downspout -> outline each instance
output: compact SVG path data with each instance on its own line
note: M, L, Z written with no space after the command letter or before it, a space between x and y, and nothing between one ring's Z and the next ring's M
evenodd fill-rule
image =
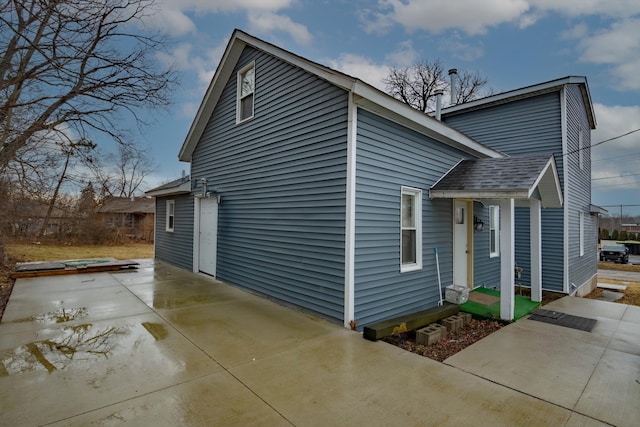
M568 164L569 163L567 134L568 136L567 113L567 106L566 89L563 87L560 94L561 106L562 157L564 190L563 219L563 243L562 247L563 257L563 289L564 293L571 294L569 263L569 231L570 195L569 187Z
M356 151L357 129L357 105L355 104L353 90L348 95L347 151L346 183L345 245L344 290L343 315L344 328L357 329L357 325L355 317L355 242L356 182Z

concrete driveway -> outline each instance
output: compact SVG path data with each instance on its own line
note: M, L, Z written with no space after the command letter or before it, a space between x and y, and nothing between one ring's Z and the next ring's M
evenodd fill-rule
M590 333L523 319L498 331L441 364L382 342L369 342L354 332L221 283L163 264L146 260L137 271L64 276L18 280L0 326L0 425L148 425L239 426L254 425L481 426L636 425L640 415L640 308L568 297L555 301L553 309L598 318L596 329Z

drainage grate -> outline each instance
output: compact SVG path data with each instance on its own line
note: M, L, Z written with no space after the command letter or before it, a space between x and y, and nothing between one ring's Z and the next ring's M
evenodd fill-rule
M529 319L580 330L591 332L596 323L596 319L587 318L544 309L538 309L529 316Z

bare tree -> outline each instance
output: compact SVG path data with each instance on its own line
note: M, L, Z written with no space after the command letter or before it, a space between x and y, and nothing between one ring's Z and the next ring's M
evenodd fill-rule
M155 52L165 44L162 34L142 32L137 24L153 12L154 0L0 0L0 175L18 152L40 133L60 133L72 130L75 140L89 140L91 133L97 131L108 135L120 142L125 140L126 130L122 129L123 115L131 115L140 125L144 122L138 111L140 107L162 107L168 104L170 91L176 81L172 71L159 69L154 59Z
M93 172L97 184L100 188L100 198L111 197L133 197L140 188L144 180L155 168L155 162L146 149L127 144L122 144L118 146L118 153L110 153L93 158L90 166Z
M481 97L491 95L493 91L490 89L485 89L485 87L488 82L487 78L480 75L478 71L471 72L464 69L457 77L455 80L456 85L455 98L455 105L468 102Z
M436 92L440 90L446 92L450 90L450 82L439 59L432 62L422 59L407 67L392 67L388 75L383 81L389 94L418 110L426 113L435 109ZM463 71L456 81L456 104L469 101L491 92L483 90L488 80L476 72Z
M435 101L435 92L439 90L446 90L448 86L440 60L432 62L423 59L407 67L401 68L392 67L389 72L388 76L382 81L386 86L387 91L391 96L404 102L416 109L425 112L432 109L432 105Z

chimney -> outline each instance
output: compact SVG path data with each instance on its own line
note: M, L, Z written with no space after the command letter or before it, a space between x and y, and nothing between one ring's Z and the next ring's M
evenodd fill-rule
M451 105L455 105L456 103L456 87L457 69L453 68L448 70L448 75L449 73L451 84L450 82Z
M182 178L184 179L186 175L186 173L184 169L182 171Z
M436 96L436 105L435 116L436 120L440 121L441 119L442 99L443 92L442 90L438 90L434 93Z

